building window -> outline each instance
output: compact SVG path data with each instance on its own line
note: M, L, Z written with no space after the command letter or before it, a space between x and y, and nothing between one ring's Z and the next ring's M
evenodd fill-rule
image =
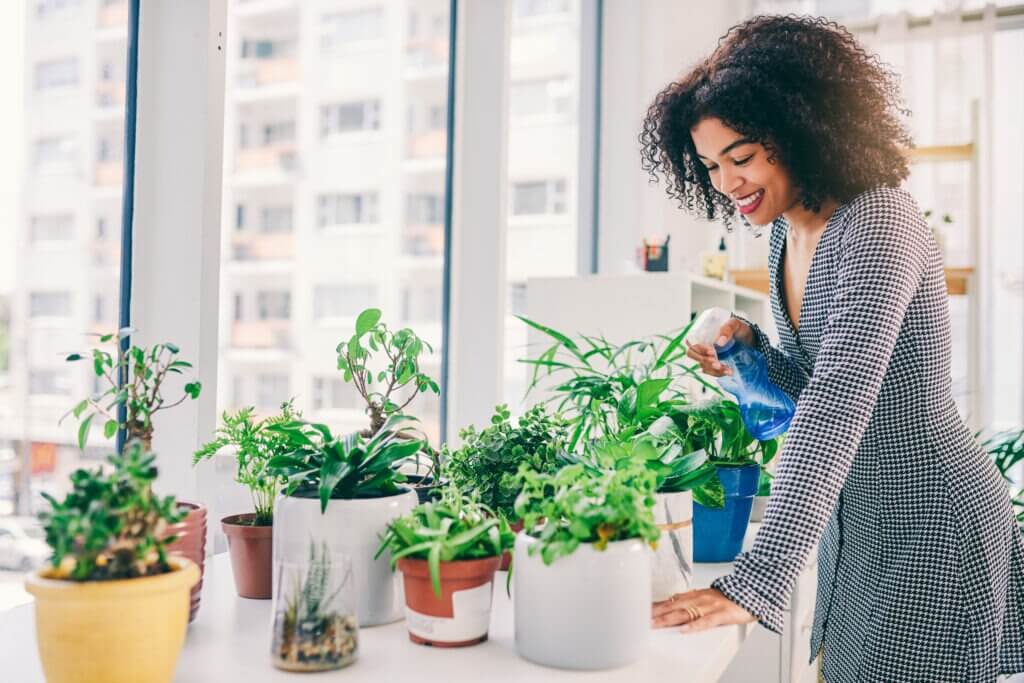
M257 378L257 399L256 408L261 411L276 411L282 403L289 398L289 377L284 374L259 374Z
M55 215L36 216L31 219L30 241L34 243L49 242L62 242L71 241L74 236L73 216L69 214L57 214Z
M70 136L41 138L35 141L34 150L34 163L37 170L43 170L71 164L74 160L75 150L74 139Z
M262 145L267 146L282 143L292 142L295 140L296 128L295 121L279 121L268 123L263 125L262 130Z
M318 320L336 318L355 318L362 310L376 305L377 297L377 287L373 284L326 284L316 286L314 292L314 318Z
M29 296L29 317L33 318L46 317L67 317L71 315L71 292L31 292Z
M566 210L566 182L562 180L547 180L545 181L535 181L517 182L513 184L512 209L512 215L518 215L564 214Z
M354 43L380 40L383 36L384 20L383 7L373 7L364 9L322 15L320 24L321 30L321 47L323 51L328 52L342 50Z
M34 369L29 371L29 394L38 396L41 395L65 395L69 393L69 383L66 371L50 369Z
M78 81L78 61L76 57L38 63L35 67L35 90L40 91L56 88L76 85Z
M515 82L510 85L510 114L514 117L549 116L565 116L569 114L570 104L570 98L572 87L568 79L562 78L531 80Z
M76 8L81 5L81 0L38 0L35 4L37 16L41 19L45 19L50 18L50 15L59 13L67 10Z
M244 320L244 298L242 293L235 292L234 296L233 317L235 322L240 322Z
M421 285L410 285L403 287L401 294L401 310L402 320L407 323L435 323L440 321L441 317L442 294L440 286L435 284Z
M261 291L257 293L257 307L259 320L286 320L290 319L291 299L291 293L288 291Z
M271 234L290 233L293 229L293 211L290 205L280 206L262 207L260 215L260 231L265 234Z
M443 222L444 216L444 204L442 195L434 193L409 194L406 199L406 223L412 225L439 224Z
M516 0L515 5L515 14L516 18L528 18L568 13L569 9L569 0Z
M313 378L312 393L312 406L314 410L358 410L364 407L362 399L351 383L344 382L342 378L327 376L318 376Z
M291 56L294 52L296 44L293 40L247 39L242 41L241 57L244 59L276 59Z
M320 131L321 137L352 132L380 129L380 101L375 99L329 104L321 106Z
M122 159L123 153L122 141L108 136L100 136L97 142L97 161L100 162L118 161Z
M321 228L336 225L361 224L372 224L378 222L378 198L375 192L363 193L335 193L318 196L317 215L317 226Z
M518 282L510 281L508 289L508 299L507 304L509 313L513 315L526 316L527 312L526 308L527 304L527 286L525 282Z

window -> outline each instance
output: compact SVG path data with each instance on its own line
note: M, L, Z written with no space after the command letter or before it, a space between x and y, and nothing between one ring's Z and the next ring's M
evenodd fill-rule
M570 4L569 0L515 0L515 19L526 19L541 16L563 14L568 13Z
M32 243L61 242L71 241L74 237L74 222L72 214L55 214L53 215L34 216L31 221L31 229L30 238Z
M38 63L35 68L35 87L37 91L43 91L55 88L77 85L78 81L78 60L74 57Z
M246 59L269 60L292 56L295 50L295 42L291 40L254 39L252 40L244 40L241 45L241 58Z
M442 195L434 193L419 193L406 196L406 222L413 225L424 224L441 224L444 219L444 204Z
M377 286L372 284L322 284L315 287L314 294L314 318L318 320L334 318L355 318L363 309L377 305Z
M69 390L68 374L66 370L46 369L31 369L29 373L28 382L29 380L28 393L34 396L50 395L55 396L68 394Z
M347 383L341 377L323 376L317 376L313 378L312 391L312 408L317 411L326 410L361 410L365 407L362 398L351 383Z
M553 78L549 79L520 81L511 84L510 99L510 113L513 118L518 118L540 116L567 116L570 110L571 84L567 78Z
M271 206L269 207L263 207L260 214L260 231L265 234L290 233L293 228L293 211L291 206Z
M512 209L512 214L517 216L543 214L562 214L566 212L565 180L554 180L552 181L538 181L518 182L513 184Z
M257 379L257 394L256 409L266 412L276 411L282 403L290 398L289 377L284 374L258 374Z
M37 292L30 292L29 301L29 316L33 318L48 317L66 317L71 315L71 292Z
M291 315L291 293L288 291L260 291L257 295L257 305L258 315L260 320L268 320L272 319L285 320L289 319Z
M321 114L320 132L321 137L358 131L375 130L380 129L380 100L361 100L356 101L323 105L320 110Z
M425 323L439 323L441 319L441 288L439 284L432 285L414 285L402 287L401 312L402 319L406 324Z
M326 52L336 51L355 43L380 40L383 35L384 22L383 9L378 7L353 11L325 14L321 17L321 48Z
M36 140L34 148L34 162L37 170L44 171L66 167L73 163L75 159L75 148L74 139L70 136L61 136L43 138Z
M280 121L266 124L262 128L262 139L261 141L264 146L276 144L284 142L294 142L296 129L294 121Z
M38 0L35 4L37 16L41 19L49 19L53 15L72 9L79 7L81 4L81 0Z
M340 193L319 195L317 205L317 226L322 228L335 225L366 224L372 224L378 222L377 209L378 202L376 193Z

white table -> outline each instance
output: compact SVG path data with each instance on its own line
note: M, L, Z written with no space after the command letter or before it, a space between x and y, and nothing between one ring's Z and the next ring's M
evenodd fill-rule
M382 683L405 680L414 683L477 681L522 681L537 682L561 680L615 681L636 680L692 682L717 681L732 660L753 625L724 627L694 634L683 634L672 628L653 632L648 655L638 662L622 669L599 672L563 671L536 666L519 657L515 651L512 606L505 592L505 573L498 573L488 642L463 649L437 649L410 643L404 622L359 630L359 659L348 668L323 674L290 674L273 668L269 656L271 600L243 600L236 595L227 554L218 555L208 561L201 605L196 621L191 625L175 678L178 683L259 683L281 681L336 679ZM33 604L20 606L0 616L0 679L14 683L44 683L36 649ZM697 564L696 586L705 586L728 570L731 565Z

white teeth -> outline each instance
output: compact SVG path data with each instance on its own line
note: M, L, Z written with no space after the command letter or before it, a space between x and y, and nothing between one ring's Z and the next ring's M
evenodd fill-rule
M746 197L736 200L736 203L740 206L747 206L758 200L762 196L764 192L763 190L758 190L758 191Z

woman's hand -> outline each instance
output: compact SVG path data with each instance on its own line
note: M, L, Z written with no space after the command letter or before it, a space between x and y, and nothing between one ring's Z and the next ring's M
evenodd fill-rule
M690 344L687 340L687 357L698 362L705 373L715 377L733 374L731 370L719 362L714 346L703 344ZM730 339L735 338L739 341L753 347L753 332L749 325L737 318L732 318L720 328L718 337L716 341L716 346L722 346Z
M656 628L661 628L680 625L683 632L695 632L719 626L753 623L757 619L744 609L727 598L718 589L700 589L677 594L668 600L652 604L652 625Z

